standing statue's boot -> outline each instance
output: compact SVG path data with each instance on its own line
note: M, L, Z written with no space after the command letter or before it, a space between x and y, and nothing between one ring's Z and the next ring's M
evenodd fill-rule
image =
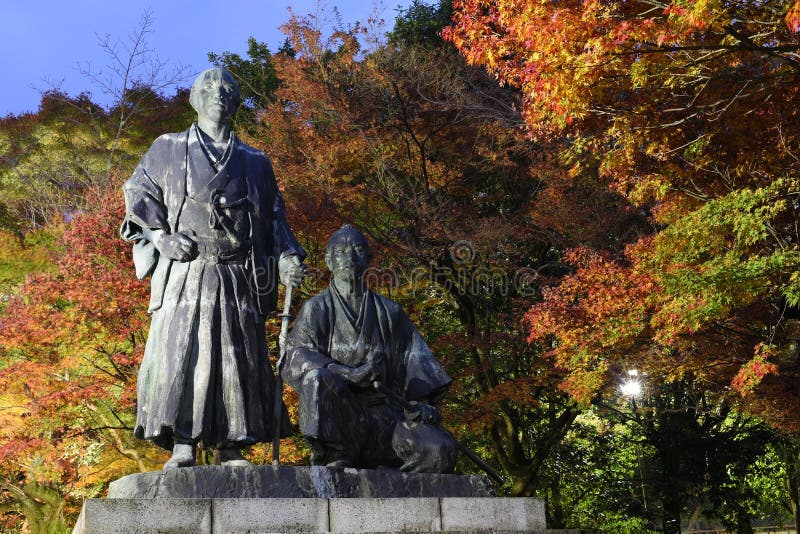
M173 449L172 457L164 464L163 469L165 471L177 468L184 467L194 466L196 461L195 458L195 445L192 443L183 443L175 442Z
M220 465L224 466L243 467L252 465L252 463L246 460L242 455L240 449L231 447L229 448L220 448L218 451L218 457Z

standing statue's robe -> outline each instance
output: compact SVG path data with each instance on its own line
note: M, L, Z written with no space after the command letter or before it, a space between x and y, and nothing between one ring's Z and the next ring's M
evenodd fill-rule
M407 400L434 403L445 394L452 381L433 355L415 327L397 303L370 291L366 292L359 310L352 310L332 284L327 289L304 304L287 339L287 353L282 376L299 394L299 429L307 437L348 452L347 456L359 467L372 468L380 466L398 468L404 471L431 472L450 472L454 466L458 450L452 438L436 426L406 420L405 413L372 388L355 386L325 367L332 362L356 367L379 355L374 361L380 369L383 384Z
M269 160L260 152L244 144L232 134L224 155L216 162L205 145L195 124L185 132L158 137L124 186L126 213L121 230L122 238L134 242L134 262L138 278L151 277L151 326L138 378L136 436L170 449L175 439L201 441L208 447L239 447L272 439L274 390L274 377L269 364L263 317L276 308L277 264L281 257L293 254L302 258L306 255L295 239L286 220L283 203ZM189 262L180 262L161 256L142 231L146 228L170 233L182 232L198 242L199 257ZM290 432L285 413L281 426L284 437Z

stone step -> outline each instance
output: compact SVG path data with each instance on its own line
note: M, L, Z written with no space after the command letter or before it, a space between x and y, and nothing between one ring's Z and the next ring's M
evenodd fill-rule
M167 499L87 499L72 534L165 534L300 533L427 533L468 532L519 533L546 533L543 501L530 498L471 497L445 497L439 498L299 498Z

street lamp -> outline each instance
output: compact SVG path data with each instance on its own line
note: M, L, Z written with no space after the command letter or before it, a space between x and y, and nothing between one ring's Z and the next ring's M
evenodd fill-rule
M627 370L627 377L625 377L619 387L621 394L629 399L633 412L637 411L636 402L636 398L642 394L643 387L638 370L634 369ZM642 498L644 509L647 510L646 492L643 474L643 465L639 443L636 442L637 463L639 468L640 483L642 494Z
M639 378L639 372L635 369L627 370L627 376L619 387L622 395L631 398L632 402L642 393L642 384Z

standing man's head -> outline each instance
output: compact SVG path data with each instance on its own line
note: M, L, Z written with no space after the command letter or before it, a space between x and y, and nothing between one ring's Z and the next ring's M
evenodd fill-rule
M202 72L195 80L190 91L190 103L197 112L199 117L204 118L216 123L227 123L238 108L240 101L240 93L238 84L228 71L220 68L212 68Z
M360 281L370 265L370 256L368 243L364 235L351 225L345 225L333 233L327 242L325 260L335 279L348 282Z

